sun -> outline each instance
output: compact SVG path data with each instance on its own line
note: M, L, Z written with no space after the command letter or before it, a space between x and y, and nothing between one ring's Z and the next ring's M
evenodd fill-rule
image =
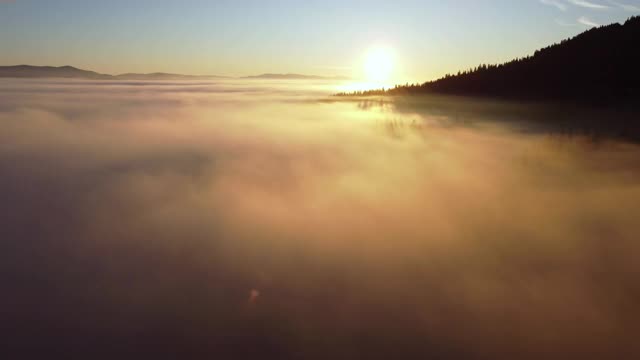
M395 64L394 54L389 48L377 47L372 49L367 53L364 64L364 69L365 75L368 81L378 83L385 83L389 81L394 70Z

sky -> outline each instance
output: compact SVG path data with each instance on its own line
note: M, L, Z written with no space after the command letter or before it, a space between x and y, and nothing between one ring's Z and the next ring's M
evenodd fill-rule
M358 77L362 74L362 64L369 49L384 47L394 54L394 80L399 82L428 80L482 63L495 63L530 54L537 49L577 34L594 26L624 21L631 16L640 14L640 0L461 0L453 2L438 0L355 1L341 0L121 0L99 1L75 0L0 0L0 65L28 64L61 66L68 65L110 74L133 72L166 72L188 74L241 76L265 73L296 73Z

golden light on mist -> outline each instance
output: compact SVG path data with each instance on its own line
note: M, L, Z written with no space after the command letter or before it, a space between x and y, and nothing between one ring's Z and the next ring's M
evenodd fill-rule
M351 358L353 336L367 344L363 358L413 358L410 353L433 354L431 338L449 348L463 344L460 358L479 348L479 359L534 359L557 353L564 359L589 359L584 354L611 352L635 346L639 315L626 307L636 302L640 225L635 216L640 210L640 145L581 136L539 133L540 124L561 124L569 113L532 106L441 96L328 98L332 90L326 81L299 83L233 79L210 82L114 82L43 80L39 83L17 79L0 82L0 191L3 234L16 241L0 242L8 299L3 308L18 314L3 317L17 345L53 342L71 350L79 343L100 346L102 339L128 340L138 337L153 345L158 335L180 349L214 358L224 349L237 359L235 344L228 351L225 343L229 337L244 347L298 353L300 358L315 359L320 345L330 358ZM586 109L584 122L599 123L614 116ZM47 319L34 333L21 325L39 317ZM70 311L84 316L70 316L59 307L68 303ZM380 343L384 350L367 348L372 343ZM502 119L523 119L514 125ZM524 121L541 117L529 127ZM535 357L511 356L527 352ZM36 278L25 286L24 278Z
M395 85L397 73L397 60L396 55L392 48L383 46L370 47L366 53L364 53L357 68L360 68L360 80L355 82L351 82L339 85L336 90L342 92L349 92L373 90L385 88L389 88Z

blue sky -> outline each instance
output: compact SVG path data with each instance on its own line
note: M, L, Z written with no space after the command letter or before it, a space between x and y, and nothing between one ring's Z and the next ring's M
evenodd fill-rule
M396 76L398 81L426 80L481 63L493 63L532 53L536 49L579 33L594 25L621 22L633 15L640 14L640 0L461 0L457 1L413 0L380 1L314 0L215 0L115 0L103 1L71 0L0 0L0 64L71 65L107 73L162 71L195 74L243 75L270 72L288 72L358 76L362 58L371 47L382 46L392 49L396 56Z

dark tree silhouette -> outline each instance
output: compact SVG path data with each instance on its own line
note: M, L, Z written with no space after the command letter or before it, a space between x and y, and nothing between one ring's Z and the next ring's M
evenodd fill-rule
M442 78L419 85L411 85L397 86L391 89L337 94L341 95L371 95L416 94L431 93L538 100L563 100L601 102L608 102L614 100L637 99L640 94L640 16L629 18L623 25L617 23L588 30L572 38L536 51L533 55L496 65L482 64L475 68L454 75L448 74Z

